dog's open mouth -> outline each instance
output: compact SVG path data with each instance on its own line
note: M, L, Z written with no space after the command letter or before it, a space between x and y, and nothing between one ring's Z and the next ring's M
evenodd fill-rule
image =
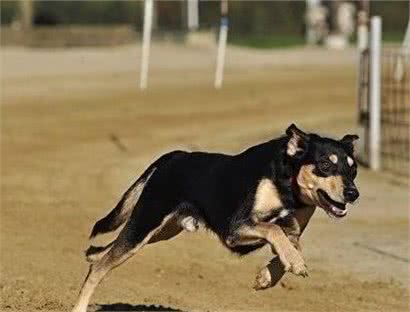
M333 217L340 218L344 217L347 213L346 206L346 204L335 201L324 191L320 189L317 191L320 201L320 206L326 211L328 215Z

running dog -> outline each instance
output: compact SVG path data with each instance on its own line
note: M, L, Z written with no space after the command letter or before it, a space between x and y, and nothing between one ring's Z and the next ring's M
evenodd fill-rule
M73 311L85 312L94 289L108 272L128 259L145 245L172 238L184 230L195 231L200 223L216 234L224 246L238 255L245 255L269 243L284 271L288 271L301 276L307 276L307 271L298 243L301 233L318 205L334 218L343 218L347 213L346 203L352 203L360 196L354 182L357 172L357 166L353 153L353 142L359 138L355 135L345 135L340 141L323 137L316 134L307 134L292 124L286 131L286 135L252 147L237 155L228 155L217 153L174 151L162 156L147 168L141 176L125 193L115 208L105 217L97 222L93 228L90 237L114 231L124 225L118 237L105 247L92 246L86 251L87 260L92 263L79 295L79 299ZM268 266L258 273L255 289L269 288L274 282Z

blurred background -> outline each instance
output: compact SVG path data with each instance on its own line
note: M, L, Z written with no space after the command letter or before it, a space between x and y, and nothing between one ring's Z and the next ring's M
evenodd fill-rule
M2 1L0 5L1 77L1 269L0 291L2 311L70 311L88 268L82 255L88 244L87 237L94 222L112 208L125 190L148 165L162 153L175 149L215 151L233 153L283 134L288 124L295 123L304 130L338 138L347 133L359 133L361 137L356 153L362 164L358 176L361 199L342 222L334 223L318 208L302 240L303 253L311 274L307 280L288 275L273 289L256 293L250 290L256 273L271 257L269 248L239 259L231 255L208 233L185 234L173 240L145 248L128 263L115 270L96 291L89 311L325 311L405 311L409 309L409 230L410 56L409 1L13 1ZM381 39L377 39L377 22L370 22L375 15L381 18ZM149 2L152 6L152 20L146 18Z
M30 45L71 46L83 45L87 46L125 44L133 44L141 34L143 25L144 1L27 1L28 5L22 5L22 1L1 1L2 44L9 45L14 43ZM330 30L336 32L339 7L349 4L354 8L349 12L355 21L357 5L354 1L231 1L229 5L230 28L228 42L235 45L263 48L281 47L303 45L305 41L306 23L310 2L325 9L325 14L319 10L314 13L319 21L322 15ZM189 31L187 1L154 1L154 28L156 37L183 41ZM386 42L401 42L408 23L408 1L371 1L370 15L381 15L384 22L383 37ZM194 31L215 32L219 27L220 1L199 1L197 14L199 22ZM34 32L30 36L18 34L18 30L25 26L24 23L30 23Z

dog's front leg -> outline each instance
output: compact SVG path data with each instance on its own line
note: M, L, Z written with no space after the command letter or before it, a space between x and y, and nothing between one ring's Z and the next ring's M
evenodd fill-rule
M274 251L278 256L283 265L285 271L289 271L297 275L306 276L307 274L307 270L304 261L300 254L290 241L280 226L276 224L259 222L261 223L242 225L235 233L226 240L228 246L233 247L243 245L248 245L256 243L259 241L264 240L269 243Z
M298 221L293 214L292 214L278 221L278 223L277 223L282 229L290 241L298 251L302 251L301 250L299 243L299 239L301 234L301 229Z
M272 287L276 285L285 273L285 269L278 256L276 256L271 260L267 266L260 270L257 275L254 287L256 290L260 290ZM293 217L297 222L299 227L299 235L295 235L295 232L284 229L285 234L290 235L289 237L294 245L295 241L297 244L295 247L300 251L299 239L304 230L309 222L315 210L315 207L306 207L302 209L298 209L294 212Z

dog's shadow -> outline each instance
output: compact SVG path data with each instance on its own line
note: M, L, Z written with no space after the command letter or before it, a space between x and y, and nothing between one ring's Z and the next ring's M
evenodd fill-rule
M104 312L113 311L118 311L116 312L122 311L127 312L125 311L132 312L185 312L181 310L169 307L165 307L160 305L149 305L139 304L135 305L123 303L115 303L113 304L96 304L94 309L91 311L99 312L106 311Z

